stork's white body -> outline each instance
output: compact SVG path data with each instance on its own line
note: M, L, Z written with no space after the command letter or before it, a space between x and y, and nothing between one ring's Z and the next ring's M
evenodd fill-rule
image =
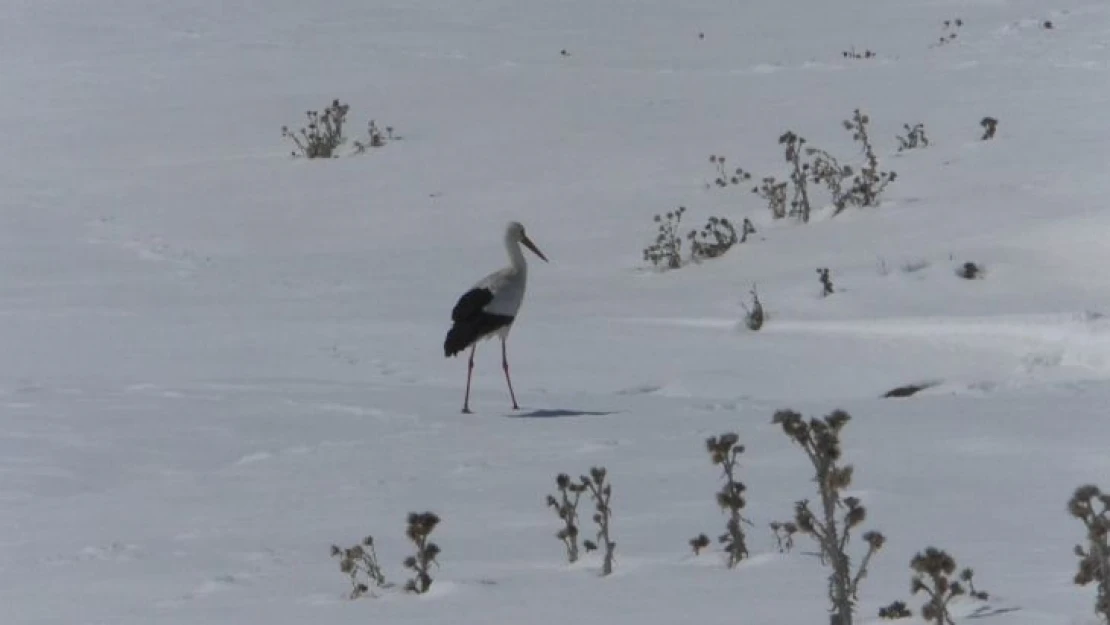
M467 387L463 412L469 412L468 402L474 352L479 341L496 336L501 338L502 344L503 366L514 408L518 408L509 375L505 342L523 302L527 283L528 268L520 244L525 245L542 259L547 260L526 235L523 226L517 222L511 222L505 232L504 241L510 262L510 266L490 274L478 282L458 300L452 312L453 325L447 335L444 346L446 356L451 357L471 346L471 351L468 368Z
M490 303L483 307L483 311L493 314L515 317L521 308L526 290L528 273L527 265L519 245L506 239L506 245L511 262L510 266L490 274L473 286L477 289L487 289L492 292L493 298ZM507 335L508 328L504 331Z

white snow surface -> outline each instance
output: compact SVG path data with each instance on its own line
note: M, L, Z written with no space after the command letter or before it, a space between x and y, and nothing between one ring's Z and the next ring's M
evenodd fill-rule
M957 622L1093 624L1094 589L1074 586L1074 546L1084 535L1064 504L1079 484L1110 485L1110 343L1106 166L1110 159L1110 6L1091 0L687 0L471 0L266 0L11 0L0 18L0 346L0 621L3 625L398 624L787 624L827 622L825 576L808 537L780 555L766 524L790 517L794 501L815 496L806 458L770 420L780 407L817 417L842 407L855 417L844 431L845 459L856 467L852 491L888 540L861 586L857 620L876 623L878 606L909 597L910 557L931 544L949 550L992 598L954 602ZM711 153L761 175L786 173L777 137L789 128L853 164L860 158L841 122L858 106L868 113L883 166L900 174L877 208L818 214L810 225L774 221L746 189L712 187ZM452 304L473 281L507 263L500 238L507 221L519 219L552 263L532 262L527 298L508 345L521 411L511 411L495 341L479 345L471 415L460 415L466 363L441 352ZM559 472L578 474L605 465L613 483L615 574L601 579L597 554L567 566L545 498ZM374 534L387 577L403 584L407 512L437 512L440 562L430 594L415 597L392 589L355 601L328 548ZM753 219L759 234L721 258L662 274L645 266L640 252L656 235L652 216L683 204L691 229L711 215ZM713 498L720 482L703 439L730 430L741 435L751 558L729 571L718 547L694 557L686 542L700 532L717 536L726 523ZM349 134L361 134L370 118L403 137L379 150L324 162L293 159L278 129L335 98L350 104ZM755 283L770 315L761 333L744 330L741 305ZM924 122L930 147L896 155L895 135ZM879 399L889 389L918 381L937 384L910 399ZM984 280L959 280L953 270L967 260L985 265ZM937 47L944 20L963 19L957 41ZM816 267L830 267L837 293L821 299ZM1000 120L997 138L979 141L981 117ZM852 47L878 58L844 59Z

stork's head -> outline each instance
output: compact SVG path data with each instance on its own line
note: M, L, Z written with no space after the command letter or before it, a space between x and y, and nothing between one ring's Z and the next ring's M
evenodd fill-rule
M524 226L519 222L513 221L508 224L506 231L506 238L509 242L522 244L546 262L549 261L544 255L529 238L526 233Z

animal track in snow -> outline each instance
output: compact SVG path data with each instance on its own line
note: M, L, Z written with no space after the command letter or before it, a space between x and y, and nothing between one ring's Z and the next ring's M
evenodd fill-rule
M199 267L209 263L211 259L186 248L180 247L170 242L160 235L150 234L138 234L119 224L113 217L103 217L88 224L90 233L86 239L88 243L95 245L110 245L129 252L142 260L170 264L175 268L178 275L182 277L191 277Z
M362 443L359 441L324 441L311 445L300 445L289 447L276 451L261 450L245 454L233 462L230 466L241 467L269 461L277 461L287 457L296 456L303 456L311 454L324 452L330 449L347 448L354 448Z
M86 546L74 554L66 556L57 556L46 558L43 563L50 564L69 564L81 562L130 562L145 557L146 553L140 546L114 541L104 545L98 545Z
M627 444L627 441L622 441L614 439L605 439L607 440L588 441L581 444L577 449L577 453L587 454L592 453L605 452L621 446Z
M177 601L165 602L169 605L180 605L181 601L188 601L203 598L213 594L230 591L253 584L257 580L267 578L275 569L285 566L285 560L279 553L271 549L259 551L232 554L230 558L242 561L245 566L234 572L217 574L203 580L190 591L181 596Z

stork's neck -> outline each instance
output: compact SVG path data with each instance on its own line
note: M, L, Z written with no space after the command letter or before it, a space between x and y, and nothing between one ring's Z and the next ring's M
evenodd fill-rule
M517 271L522 273L527 271L527 265L519 242L506 236L505 242L506 248L512 268Z

